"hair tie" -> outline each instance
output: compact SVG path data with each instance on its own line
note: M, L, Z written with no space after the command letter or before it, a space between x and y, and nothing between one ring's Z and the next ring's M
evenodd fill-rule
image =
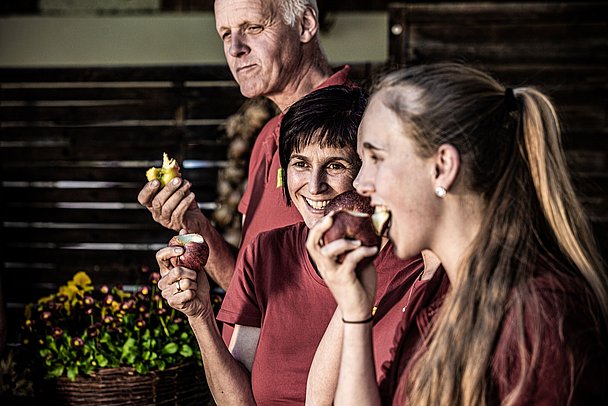
M517 100L515 96L513 88L507 87L505 90L504 99L505 105L507 109L508 112L512 112L517 111L519 110Z

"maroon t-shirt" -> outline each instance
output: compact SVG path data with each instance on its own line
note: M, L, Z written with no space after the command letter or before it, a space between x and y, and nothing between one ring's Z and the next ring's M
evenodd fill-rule
M257 405L292 404L303 404L305 400L306 384L311 363L319 343L336 308L336 303L331 293L312 265L305 247L305 243L309 230L303 222L259 234L243 251L237 262L234 276L217 318L224 323L261 327L260 337L252 369L252 388ZM378 273L375 325L373 331L379 381L384 378L384 371L394 352L394 345L399 342L396 327L401 321L406 297L405 293L423 270L422 256L418 256L409 260L401 260L394 255L392 246L389 242L374 260Z
M555 273L544 263L531 283L531 288L537 291L539 299L538 304L524 303L524 333L527 346L530 350L531 334L534 330L542 330L539 354L530 376L525 382L521 396L516 400L515 405L605 405L608 400L608 343L602 340L585 303L585 290L578 279ZM499 404L515 388L521 367L518 352L517 338L521 332L514 322L514 312L510 311L505 317L494 354L491 367L493 387L490 404ZM412 360L413 348L425 349L420 345L421 337L427 334L433 319L443 301L447 289L445 285L426 308L419 312L415 324L410 324L410 330L403 335L400 368L392 374L393 385L399 386L391 404L401 406L407 404L406 377L412 365L408 363ZM389 397L385 404L391 403Z
M251 155L248 172L248 181L246 189L238 207L239 212L246 216L243 225L241 247L245 247L261 232L266 231L302 221L302 218L295 205L287 206L284 194L284 188L279 185L277 176L280 166L280 161L278 149L281 122L283 113L271 119L263 128L256 139ZM345 66L319 85L317 89L335 85L353 84L347 78L351 67Z

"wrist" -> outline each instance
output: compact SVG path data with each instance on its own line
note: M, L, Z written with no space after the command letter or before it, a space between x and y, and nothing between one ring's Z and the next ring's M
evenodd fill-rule
M371 315L369 317L361 319L348 319L342 318L342 322L346 324L368 324L372 322L375 316Z
M372 309L361 309L357 311L341 311L341 318L342 322L349 324L354 324L367 323L373 321L373 313Z
M213 308L209 299L206 304L207 305L203 305L201 310L192 315L188 315L188 321L191 323L202 322L215 319L215 316L213 312Z

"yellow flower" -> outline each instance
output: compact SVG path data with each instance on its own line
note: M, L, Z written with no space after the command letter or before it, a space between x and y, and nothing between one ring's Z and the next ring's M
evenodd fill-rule
M54 299L55 299L55 295L53 294L50 295L45 297L40 298L37 303L39 304L43 304Z
M92 282L90 278L84 271L79 271L81 272L76 273L73 278L73 282L78 286L84 288L90 286Z
M61 286L59 289L59 294L66 296L68 298L68 302L71 302L74 298L79 292L79 290L77 286L71 281L67 285Z

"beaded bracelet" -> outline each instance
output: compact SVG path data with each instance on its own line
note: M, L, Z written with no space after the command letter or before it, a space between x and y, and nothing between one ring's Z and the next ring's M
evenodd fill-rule
M369 318L363 320L355 321L349 321L342 318L342 322L348 324L364 324L368 323L372 321L374 317L372 314Z

